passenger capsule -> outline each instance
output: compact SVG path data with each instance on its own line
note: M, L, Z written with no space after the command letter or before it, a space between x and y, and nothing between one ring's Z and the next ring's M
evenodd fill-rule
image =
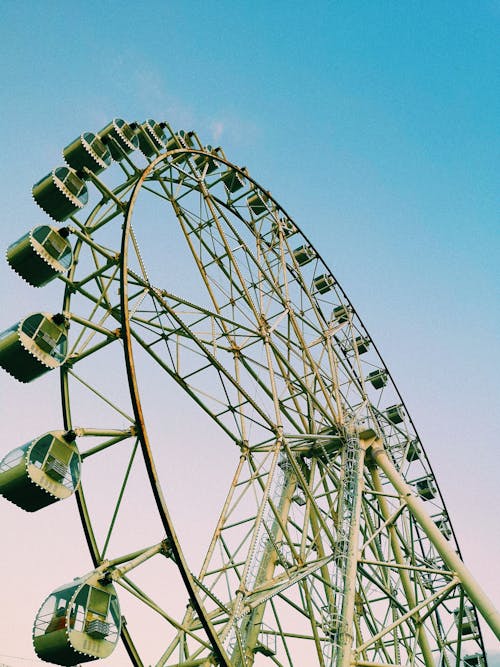
M35 184L32 190L33 196L38 205L50 216L57 221L63 221L73 214L84 207L88 201L88 191L85 183L77 174L75 170L65 166L55 169Z
M320 294L324 294L331 290L335 283L334 277L328 274L323 274L318 276L313 280L314 290Z
M310 246L306 245L302 245L294 250L293 253L294 257L297 262L299 266L303 266L313 260L316 256L315 251Z
M194 161L196 165L200 171L205 171L206 174L210 174L217 170L219 164L214 158L205 154L203 155L195 155ZM214 156L217 156L220 149L216 148L214 149L208 144L204 149L204 150Z
M333 316L334 318L339 324L344 323L348 321L349 313L349 311L347 307L343 305L342 305L335 307L333 311Z
M134 123L130 125L136 134L139 144L139 149L149 158L165 148L165 144L166 138L162 124L158 123L152 119L148 119L141 124L139 123Z
M400 403L399 405L394 405L389 407L385 412L387 419L393 424L397 424L403 422L404 418L404 412L403 407Z
M77 172L80 177L84 179L89 177L85 175L84 168L89 169L93 174L98 174L111 165L112 161L110 150L103 142L100 137L90 132L85 132L63 149L63 156L68 165Z
M108 657L116 646L119 636L121 624L120 610L117 596L113 585L101 583L103 574L93 573L57 589L51 594L42 605L35 619L33 631L33 641L36 654L42 660L64 666L71 666Z
M167 140L166 147L168 151L177 149L182 148L193 148L193 138L194 132L185 132L184 130L180 130L180 131L174 134Z
M433 480L431 476L425 476L419 479L413 481L413 485L414 484L419 495L421 499L425 501L433 499L436 495L437 491Z
M449 540L452 534L452 532L447 515L444 513L440 515L433 518L435 523L435 524L445 538L445 539Z
M245 183L245 180L241 174L233 169L230 168L222 174L222 180L225 186L229 192L233 193L237 191L243 187Z
M69 233L66 228L58 229L47 225L43 225L34 228L8 247L7 254L8 263L17 273L31 285L37 287L43 286L62 274L68 271L73 262L73 254L71 245L67 238Z
M366 353L368 350L370 343L370 339L366 337L360 336L355 337L354 345L360 355Z
M63 315L51 315L47 313L36 313L26 317L22 320L0 334L0 366L18 380L22 382L29 382L49 371L59 367L65 361L67 334L67 329Z
M462 636L477 635L479 631L476 615L475 615L473 606L465 606L461 609L459 608L453 611L456 626L461 628L461 632Z
M255 215L259 215L267 211L267 205L268 197L263 193L259 192L255 192L247 198L248 205L251 210Z
M366 378L366 380L370 382L375 389L380 389L386 386L388 379L387 373L383 370L380 369L370 372Z
M51 431L9 452L0 462L0 494L19 507L27 511L32 512L70 496L78 487L80 480L81 459L75 441L74 432Z
M406 461L412 462L419 459L421 451L419 445L419 441L416 439L409 441L406 453Z
M115 160L120 161L124 159L125 155L130 153L139 147L139 141L134 131L128 123L121 119L117 118L108 123L98 134L101 140L108 146L112 156Z

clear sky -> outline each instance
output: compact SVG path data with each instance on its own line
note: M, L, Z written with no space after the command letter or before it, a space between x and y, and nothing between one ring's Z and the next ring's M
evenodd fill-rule
M231 1L151 2L2 0L0 34L2 247L42 220L31 199L31 185L61 161L61 149L83 131L97 131L111 118L168 120L175 128L195 129L209 143L222 145L231 160L244 165L296 220L335 273L363 319L398 384L419 431L441 487L467 564L500 606L498 394L498 303L499 43L500 4L496 0L415 2L363 1ZM0 512L3 537L0 552L0 585L9 591L1 606L0 662L31 667L30 625L37 605L54 584L48 535L63 556L64 540L47 520L28 517L2 502ZM6 451L53 427L58 418L57 381L45 378L25 388L1 372L1 447ZM43 309L56 292L29 289L4 263L0 268L0 330L29 312ZM78 526L67 527L68 542L78 539ZM485 632L487 647L496 648L492 636ZM77 564L90 569L83 552ZM76 522L75 513L66 513L63 520ZM10 633L10 617L18 620Z

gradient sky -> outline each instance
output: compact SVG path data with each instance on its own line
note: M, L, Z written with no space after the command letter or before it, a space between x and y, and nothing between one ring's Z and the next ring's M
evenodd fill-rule
M166 119L176 128L195 129L206 142L223 146L229 159L246 167L297 221L343 285L378 346L408 405L443 492L466 561L491 597L500 605L500 579L498 403L498 201L499 33L500 5L497 1L365 2L226 1L156 2L101 1L45 2L3 0L0 33L2 243L4 247L42 219L31 199L31 185L61 161L61 149L82 131L96 131L117 115L127 120ZM66 546L46 518L34 520L3 501L0 508L2 530L0 584L7 592L1 604L0 661L16 667L43 664L33 658L29 631L35 610L54 582L49 534L60 555ZM51 377L22 387L3 372L0 376L2 453L55 426L59 413L56 382ZM3 263L0 268L0 330L27 313L43 309L56 292L31 290ZM80 539L78 525L69 525L67 541ZM495 649L495 640L485 631L486 647ZM76 560L91 569L84 552ZM77 524L75 513L58 515Z

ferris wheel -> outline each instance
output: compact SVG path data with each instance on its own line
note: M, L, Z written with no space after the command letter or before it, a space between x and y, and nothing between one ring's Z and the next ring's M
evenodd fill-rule
M486 661L477 612L500 635L500 617L463 564L446 508L430 464L398 389L355 309L317 251L276 199L220 149L204 145L194 132L175 131L165 122L130 123L116 118L98 133L85 132L63 149L65 165L54 169L33 186L33 197L42 210L40 224L10 245L8 263L30 285L40 288L57 278L64 287L60 309L27 314L0 335L0 365L20 382L29 382L52 370L60 373L61 421L0 459L0 494L26 511L36 511L74 495L92 562L91 571L51 591L36 615L32 634L36 655L49 663L72 665L110 657L121 637L133 666L188 667L216 665L249 666L391 667L407 666L485 667ZM197 503L213 519L210 528L194 527L190 542L172 515L169 494L181 466L201 469L205 475L185 478L183 501ZM214 451L228 452L216 462L227 482L212 484ZM194 545L204 553L196 569L190 556ZM165 437L165 423L176 422L177 437ZM198 409L200 424L194 422L192 404Z

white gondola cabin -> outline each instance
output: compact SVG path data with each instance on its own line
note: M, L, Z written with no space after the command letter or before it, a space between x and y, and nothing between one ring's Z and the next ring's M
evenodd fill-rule
M268 658L276 655L277 649L276 633L269 626L262 624L259 632L257 644L254 649L254 653L260 653Z
M85 183L78 175L75 170L65 166L56 168L35 184L32 189L33 196L38 205L51 217L57 221L63 221L84 207L88 201L88 191Z
M69 233L67 228L58 229L48 225L41 225L31 230L7 248L7 260L11 267L25 280L31 285L37 287L43 286L58 276L67 272L73 263L73 253L71 245L67 238Z
M33 512L70 496L77 488L80 482L81 460L75 441L74 432L51 431L9 452L0 462L0 494L24 510Z
M22 320L0 334L0 366L21 382L29 382L49 371L61 366L65 360L67 336L65 319L61 314L53 315L46 313L36 313L26 317Z
M117 596L112 584L102 583L102 573L93 573L57 589L51 594L42 605L36 617L33 630L33 641L36 654L42 660L64 666L70 666L108 657L116 646L119 636L121 624L120 610Z

